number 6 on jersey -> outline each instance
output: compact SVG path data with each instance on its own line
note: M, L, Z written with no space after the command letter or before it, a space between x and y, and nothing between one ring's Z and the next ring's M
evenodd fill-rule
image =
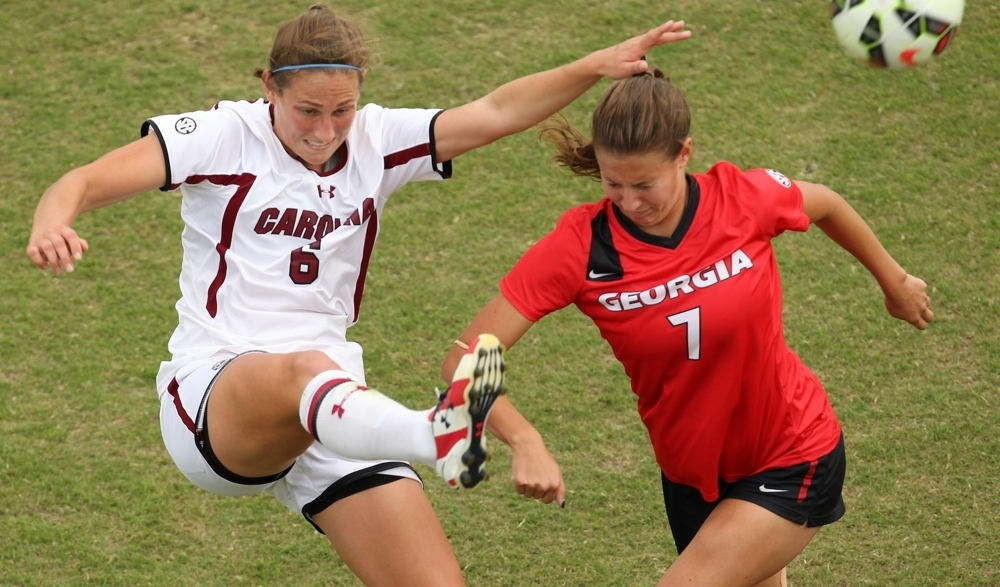
M320 249L322 243L318 240L293 251L290 257L289 276L293 283L300 285L307 285L312 283L318 278L320 261L316 254Z

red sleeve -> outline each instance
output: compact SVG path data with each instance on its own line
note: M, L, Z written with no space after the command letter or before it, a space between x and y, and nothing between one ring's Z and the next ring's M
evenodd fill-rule
M803 209L803 196L798 186L783 174L771 169L751 169L742 174L740 195L742 199L756 219L762 231L771 238L787 230L804 232L810 227L810 221Z
M531 247L500 282L501 293L524 317L536 322L548 314L563 308L574 302L585 277L590 240L589 209L594 208L593 204L571 209L561 217L555 229Z

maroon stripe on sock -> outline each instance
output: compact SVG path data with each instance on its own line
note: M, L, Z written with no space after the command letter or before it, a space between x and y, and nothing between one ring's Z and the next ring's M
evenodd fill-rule
M172 379L168 386L167 390L173 399L174 406L180 418L187 428L193 433L195 433L195 425L193 421L187 413L183 405L179 396L179 385L176 379Z
M351 381L349 378L341 378L328 381L321 385L314 394L311 400L307 416L308 432L319 442L316 426L316 421L318 414L318 409L326 395L336 387L343 383Z
M804 502L805 500L818 464L818 461L810 461L810 467L803 480L798 497L798 503Z

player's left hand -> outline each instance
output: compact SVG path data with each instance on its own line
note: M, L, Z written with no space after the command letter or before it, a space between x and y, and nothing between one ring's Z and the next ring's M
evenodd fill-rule
M902 282L895 287L885 291L885 306L892 316L910 323L920 330L924 330L933 319L934 315L930 308L930 298L926 292L927 285L923 280L908 273Z
M601 60L598 70L600 74L613 79L622 79L647 71L649 64L642 58L654 47L687 39L691 36L691 31L683 30L685 25L684 21L676 21L670 20L643 34L594 53L593 56Z

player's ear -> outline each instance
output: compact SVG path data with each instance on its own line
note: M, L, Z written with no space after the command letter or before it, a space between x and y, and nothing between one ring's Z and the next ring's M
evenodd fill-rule
M680 153L678 155L678 161L681 167L686 167L690 160L693 154L693 137L688 137L684 139Z
M263 91L268 102L274 103L274 99L277 92L272 73L269 71L263 71L261 77Z

